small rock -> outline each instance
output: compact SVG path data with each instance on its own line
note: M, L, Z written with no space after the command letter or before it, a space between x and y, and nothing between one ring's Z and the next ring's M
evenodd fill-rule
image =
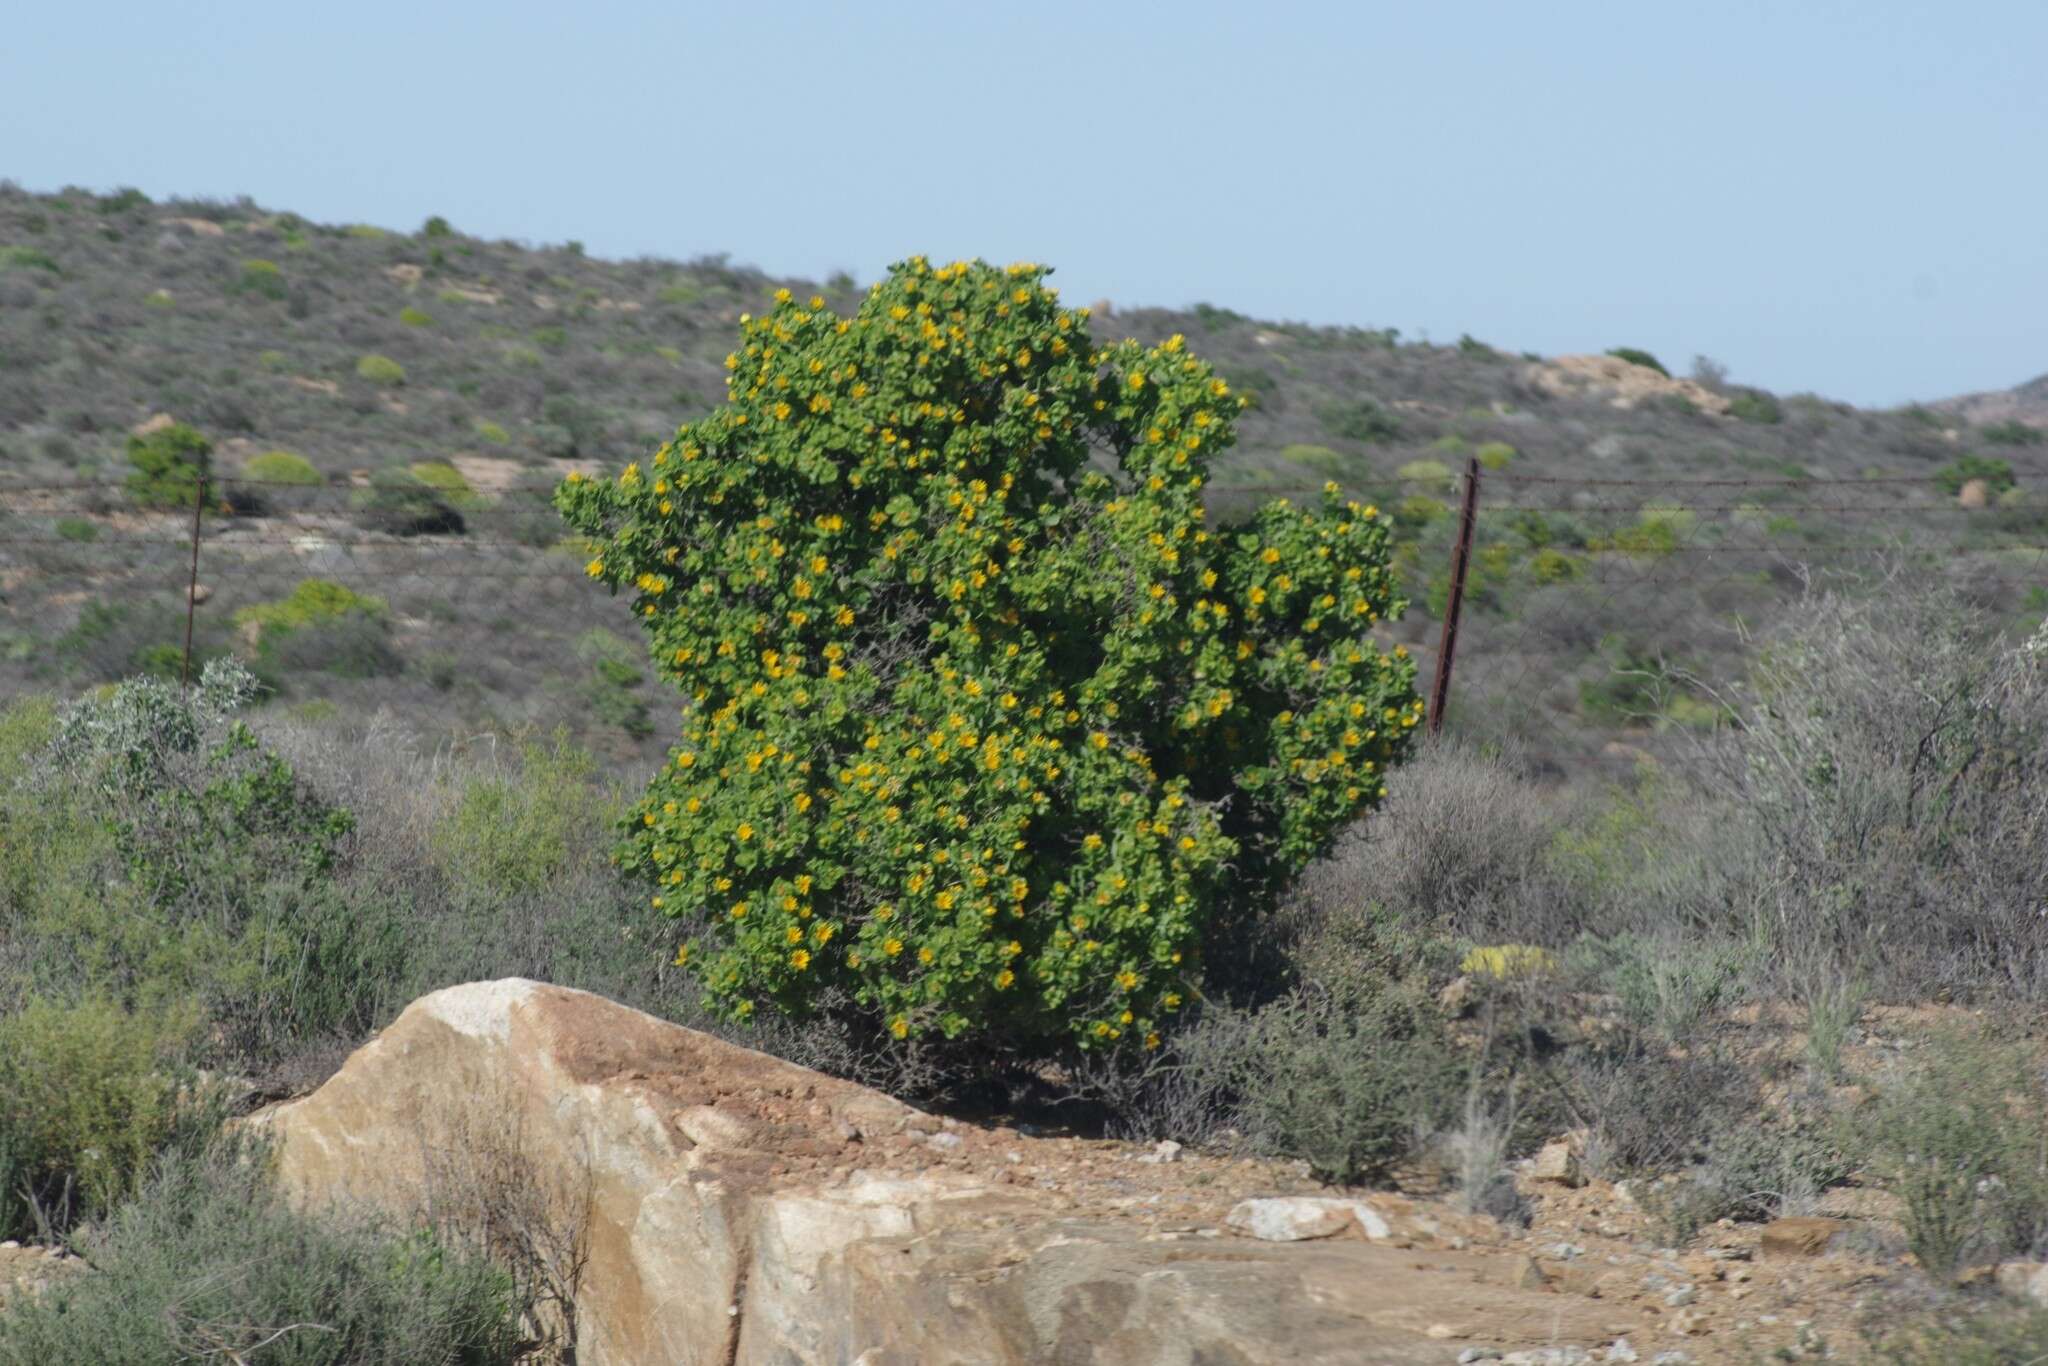
M17 1240L7 1240L5 1241L0 1241L0 1250L17 1250L22 1246Z
M1468 1366L1472 1363L1497 1359L1501 1356L1497 1349L1473 1346L1462 1350L1457 1359L1461 1366Z
M2031 1261L2007 1261L1998 1265L1995 1274L1995 1282L2000 1291L2011 1298L2048 1306L2048 1265Z
M1659 1353L1653 1360L1652 1366L1687 1366L1691 1359L1685 1352L1672 1350Z
M1693 1304L1697 1297L1696 1288L1690 1285L1684 1285L1669 1291L1664 1298L1665 1306L1673 1308L1681 1308Z
M1546 1255L1559 1260L1574 1260L1585 1254L1582 1246L1566 1242L1560 1242L1549 1246L1545 1250Z
M1533 1258L1524 1255L1513 1259L1507 1277L1507 1283L1514 1288L1526 1290L1542 1290L1548 1287L1549 1279L1540 1266Z
M1640 1356L1626 1337L1617 1338L1605 1352L1603 1360L1610 1363L1636 1363Z
M1584 1184L1578 1161L1568 1141L1560 1139L1547 1144L1534 1157L1529 1173L1533 1179L1574 1187Z
M1731 1283L1739 1285L1749 1282L1754 1274L1753 1269L1746 1265L1738 1264L1727 1269L1724 1275L1724 1279Z
M1441 1322L1429 1324L1425 1331L1425 1336L1438 1340L1444 1340L1464 1336L1463 1331Z
M1161 1140L1154 1148L1151 1153L1141 1158L1141 1161L1153 1163L1173 1163L1179 1160L1183 1148L1181 1144L1172 1140Z
M1005 1161L1010 1164L1021 1164L1023 1160L1022 1154L1016 1150L1005 1151L1004 1157Z
M1816 1256L1825 1252L1833 1238L1846 1227L1843 1221L1815 1216L1799 1216L1778 1219L1764 1227L1759 1246L1766 1255L1789 1256Z
M1476 1003L1477 989L1471 977L1465 974L1454 979L1439 992L1437 999L1439 1006L1448 1014L1454 1017L1462 1016Z
M1691 1309L1682 1308L1667 1320L1667 1327L1672 1334L1679 1336L1694 1336L1704 1331L1706 1324L1703 1316Z
M949 1152L959 1151L964 1145L964 1140L958 1133L943 1131L930 1135L926 1140L926 1146L942 1151Z
M1226 1225L1264 1241L1287 1242L1329 1237L1356 1228L1370 1241L1387 1241L1393 1233L1386 1219L1364 1201L1317 1197L1273 1197L1242 1200L1226 1215Z
M190 601L195 605L203 605L212 597L213 591L210 586L203 584L191 585L189 592Z

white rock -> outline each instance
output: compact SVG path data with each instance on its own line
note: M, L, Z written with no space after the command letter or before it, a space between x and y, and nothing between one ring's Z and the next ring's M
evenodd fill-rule
M1625 1336L1617 1339L1605 1352L1603 1360L1610 1363L1634 1363L1639 1361L1639 1355Z
M964 1140L958 1133L943 1131L930 1136L926 1141L928 1147L947 1152L957 1151L964 1146Z
M1172 1140L1161 1140L1150 1153L1139 1160L1154 1163L1171 1163L1179 1160L1183 1148L1181 1144Z
M1393 1235L1389 1224L1379 1212L1363 1201L1318 1197L1270 1197L1243 1200L1231 1209L1224 1223L1263 1241L1288 1242L1330 1237L1356 1227L1371 1241L1385 1241Z
M2010 1261L1999 1264L1996 1271L1996 1283L2001 1291L2012 1298L2030 1301L2034 1304L2048 1306L2048 1264L2028 1261Z
M1691 1304L1697 1299L1697 1292L1693 1285L1682 1285L1665 1294L1664 1302L1667 1307L1681 1308Z

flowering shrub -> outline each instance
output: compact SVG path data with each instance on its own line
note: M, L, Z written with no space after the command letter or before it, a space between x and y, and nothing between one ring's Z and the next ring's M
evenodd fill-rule
M1210 529L1201 498L1209 461L1230 444L1241 399L1176 337L1152 348L1092 341L1085 310L1062 308L1039 266L931 265L918 257L893 268L849 318L781 291L765 317L743 318L724 405L609 481L569 478L556 497L568 523L599 545L589 576L635 598L660 672L689 696L682 739L631 816L620 858L653 883L653 905L691 927L681 953L725 1010L744 1018L762 1001L798 1013L827 1000L854 1001L894 1034L1155 1046L1191 988L1207 923L1221 906L1258 909L1349 820L1376 805L1422 714L1405 650L1381 651L1372 628L1398 613L1384 518L1327 490L1313 507L1272 502L1239 529Z

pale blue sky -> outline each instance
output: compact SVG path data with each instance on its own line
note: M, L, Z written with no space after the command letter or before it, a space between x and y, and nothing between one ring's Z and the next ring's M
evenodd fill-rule
M719 250L775 273L874 275L912 252L1048 261L1070 299L1169 304L1207 300L1262 317L1380 326L1545 352L1647 346L1676 368L1703 351L1749 382L1879 404L2012 384L2048 370L2048 6L2043 0L1816 0L1211 3L820 4L345 0L340 5L113 0L12 6L0 44L0 174L32 188L137 186L154 195L244 195L318 219L413 227L434 212L481 236L584 242L593 254L686 256Z

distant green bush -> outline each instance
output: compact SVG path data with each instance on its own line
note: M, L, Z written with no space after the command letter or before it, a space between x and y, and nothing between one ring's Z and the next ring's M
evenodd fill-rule
M65 540L77 543L91 543L99 538L99 526L89 519L77 517L65 517L57 520L53 527L57 535Z
M452 506L459 508L473 505L479 500L464 476L453 465L443 461L421 461L408 466L409 473L421 483L437 492Z
M1350 462L1340 453L1326 446L1303 443L1294 443L1283 447L1279 455L1288 462L1330 477L1338 477L1344 474Z
M398 313L401 324L411 327L429 327L436 325L436 319L430 314L413 306L406 306Z
M2040 445L2048 441L2048 431L2016 420L2010 420L1987 425L1980 429L1979 434L1984 441L1991 444L2023 447Z
M397 361L378 354L368 354L360 358L356 365L356 372L359 377L371 383L387 387L394 387L406 383L406 371Z
M1783 410L1779 400L1768 392L1753 389L1743 391L1731 399L1728 410L1729 415L1745 421L1773 426L1783 420Z
M1450 511L1447 505L1438 499L1419 494L1404 498L1394 507L1393 514L1397 525L1407 530L1418 530L1448 515Z
M39 249L21 245L0 246L0 271L34 269L53 274L61 273L58 263L51 255Z
M137 505L152 509L192 509L200 480L210 472L211 443L197 430L180 422L146 434L129 437L126 454L133 471L124 482L127 493Z
M703 295L701 289L695 285L687 282L682 282L662 287L657 292L658 302L673 306L686 306L695 302Z
M1426 459L1404 463L1397 471L1397 476L1404 484L1413 486L1423 492L1447 493L1455 487L1456 478L1451 468L1443 462L1431 459Z
M1544 548L1532 555L1529 562L1531 576L1537 583L1548 584L1568 582L1581 576L1584 568L1578 559L1558 549Z
M1609 349L1606 354L1634 365L1648 368L1668 377L1670 372L1666 368L1651 352L1637 348L1624 346Z
M1496 471L1506 468L1513 460L1517 453L1516 448L1508 443L1496 441L1482 443L1474 452L1483 468Z
M533 341L540 346L553 350L559 350L567 344L567 333L563 327L556 325L545 325L532 329L530 335Z
M506 1366L525 1358L520 1338L521 1296L512 1278L473 1247L343 1214L298 1212L277 1191L264 1152L224 1140L165 1159L136 1197L80 1240L90 1271L56 1280L41 1295L23 1297L0 1316L0 1366L119 1361L124 1366L182 1366L197 1362L268 1362L291 1366Z
M243 471L246 478L260 483L298 487L316 487L324 485L324 479L316 468L302 456L283 450L273 450L250 458L244 465Z
M423 225L420 235L428 239L445 238L454 235L454 231L446 217L435 215L428 218Z
M238 610L233 617L237 625L254 631L260 642L272 633L286 633L319 623L357 614L381 620L389 613L383 598L358 594L340 584L320 579L308 579L300 582L288 597L269 603L255 604Z
M244 261L234 287L236 292L254 295L274 301L281 301L288 295L287 285L281 269L275 262L259 258L252 258Z
M474 425L478 436L487 443L494 445L505 445L510 443L511 437L508 431L497 422L479 419Z
M383 228L368 224L353 224L345 227L345 235L352 238L375 240L388 237L389 233Z
M1965 454L1934 472L1934 481L1941 490L1951 496L1958 495L1965 483L1982 479L1991 495L1996 495L2014 487L2017 481L2008 461L1981 457L1974 454Z
M0 1234L11 1237L33 1236L38 1215L63 1230L79 1219L97 1219L113 1209L142 1180L152 1157L177 1127L179 1083L167 1072L196 1023L190 1012L133 1013L102 999L65 1006L34 998L20 1012L0 1018Z
M1401 432L1401 422L1394 412L1373 398L1363 397L1352 401L1325 405L1316 412L1327 431L1339 438L1368 444L1390 442L1398 438Z

